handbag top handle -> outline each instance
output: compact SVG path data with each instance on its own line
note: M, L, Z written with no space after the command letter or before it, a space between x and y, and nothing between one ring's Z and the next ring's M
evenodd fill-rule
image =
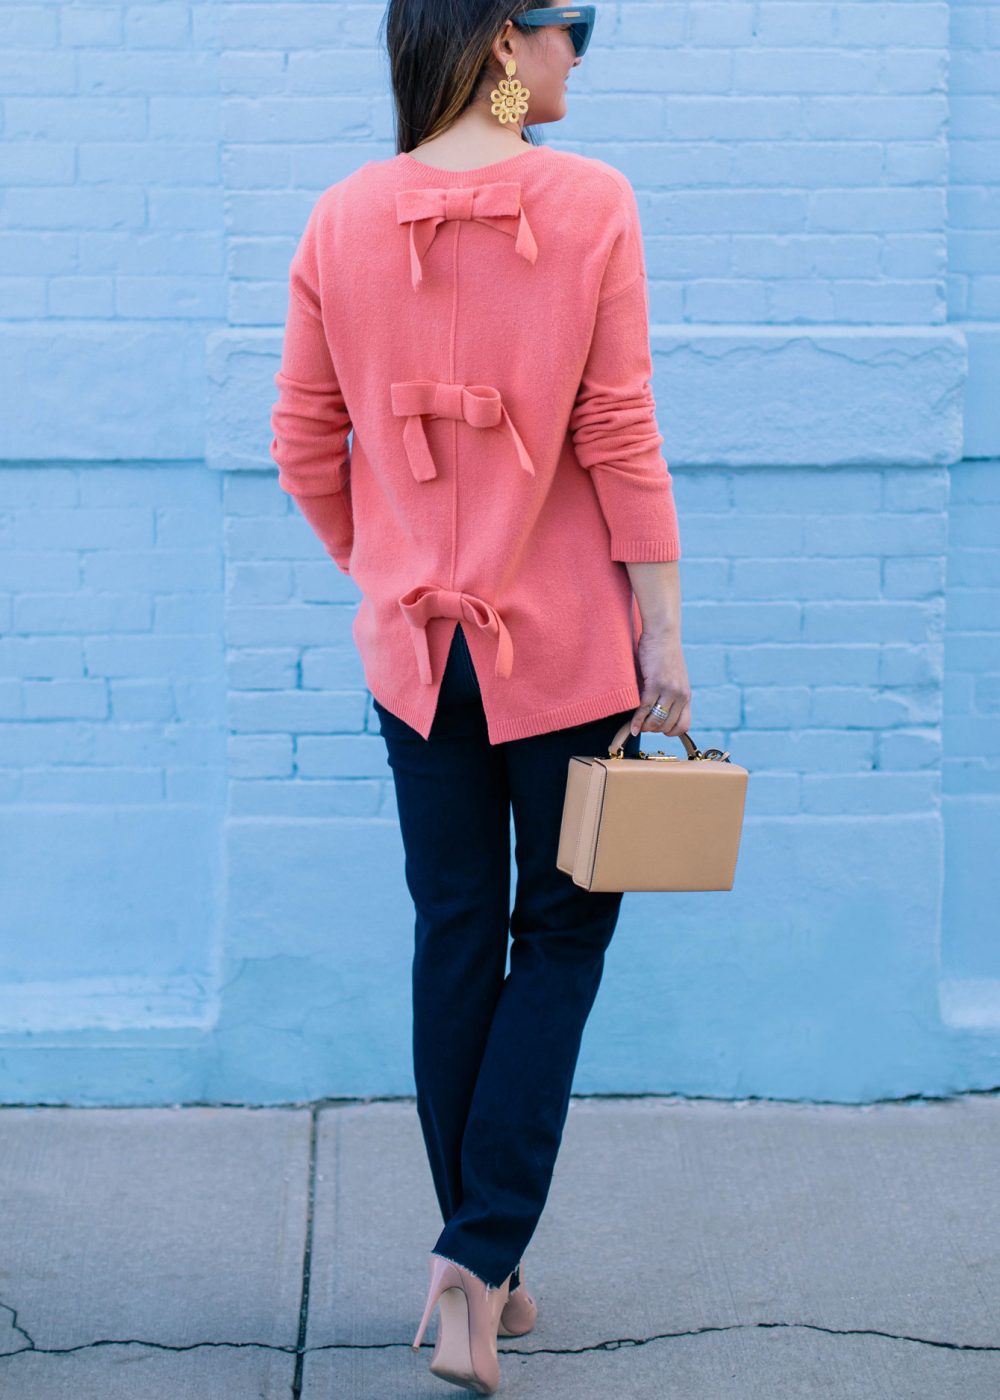
M700 751L687 732L681 732L678 736L686 749L689 760L715 759L730 762L730 753L716 748ZM631 718L619 728L609 746L608 757L620 759L624 757L624 742L632 723ZM661 757L660 753L652 756L641 751L640 758L644 759ZM672 756L662 755L662 757L674 757Z

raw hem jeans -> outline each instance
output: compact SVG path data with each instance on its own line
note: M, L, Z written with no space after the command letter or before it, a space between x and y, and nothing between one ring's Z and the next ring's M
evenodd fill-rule
M456 625L433 725L428 740L375 700L393 776L405 857L405 879L415 907L415 942L412 968L414 1073L418 1114L444 1227L432 1251L462 1264L492 1287L519 1284L517 1266L542 1214L562 1137L582 1035L603 974L604 958L619 916L622 893L585 891L555 865L569 760L575 754L603 754L632 710L543 734L490 746L481 696L462 626ZM510 813L515 829L516 891L510 910ZM628 734L624 753L636 757L640 739ZM510 973L504 976L510 933Z

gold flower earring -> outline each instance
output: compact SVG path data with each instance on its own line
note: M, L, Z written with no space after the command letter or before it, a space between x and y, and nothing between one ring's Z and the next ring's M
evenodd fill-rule
M512 57L505 63L506 79L501 79L497 88L493 89L490 95L492 112L502 124L515 122L527 112L530 90L523 88L519 79L515 78L516 64Z

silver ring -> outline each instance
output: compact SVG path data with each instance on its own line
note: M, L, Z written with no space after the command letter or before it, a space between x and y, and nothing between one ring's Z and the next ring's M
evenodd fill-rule
M669 713L668 711L663 709L659 704L654 704L651 708L650 713L659 716L657 717L667 718Z

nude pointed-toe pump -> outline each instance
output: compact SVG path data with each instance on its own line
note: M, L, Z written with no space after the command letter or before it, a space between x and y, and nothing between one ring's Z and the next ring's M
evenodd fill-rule
M510 1275L499 1288L487 1288L486 1283L461 1265L432 1253L430 1258L431 1280L424 1312L412 1345L413 1350L419 1350L423 1336L436 1304L441 1303L437 1337L430 1364L430 1372L442 1379L480 1394L493 1395L499 1387L500 1375L496 1344L500 1316L508 1296Z
M522 1277L519 1285L513 1292L509 1292L507 1300L502 1311L497 1336L523 1336L535 1327L537 1319L537 1302L527 1290Z

